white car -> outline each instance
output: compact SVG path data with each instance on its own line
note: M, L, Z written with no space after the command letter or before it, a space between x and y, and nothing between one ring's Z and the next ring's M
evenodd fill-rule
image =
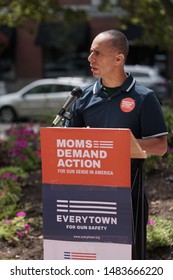
M64 104L70 95L72 90L76 87L82 87L94 81L93 77L62 77L58 78L46 79L41 79L33 82L27 85L15 93L11 93L4 95L0 96L0 122L13 122L22 118L33 119L36 117L45 117L51 115L57 114Z
M149 88L153 89L156 95L161 102L170 98L170 93L171 93L170 89L170 85L167 79L160 75L157 69L157 68L152 67L143 65L126 65L125 68L126 72L130 72L135 79L142 84Z

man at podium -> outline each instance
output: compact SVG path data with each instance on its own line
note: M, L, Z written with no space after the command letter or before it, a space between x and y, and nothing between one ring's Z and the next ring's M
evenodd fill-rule
M83 94L73 105L71 110L72 118L68 121L67 126L72 127L114 128L126 128L130 129L143 150L150 155L158 155L163 156L167 149L167 130L162 113L160 104L157 99L154 92L140 84L133 78L131 74L125 72L124 67L129 50L128 40L123 33L117 30L109 30L101 33L96 36L91 45L90 54L88 58L93 76L99 78L93 83L83 88ZM133 159L131 163L131 181L134 228L134 234L133 259L146 259L146 227L148 215L148 206L145 194L141 194L140 189L140 173L141 159ZM144 196L144 209L141 209L141 204L140 202L141 196ZM141 222L141 211L144 211L143 220ZM141 246L142 242L145 245L143 250Z

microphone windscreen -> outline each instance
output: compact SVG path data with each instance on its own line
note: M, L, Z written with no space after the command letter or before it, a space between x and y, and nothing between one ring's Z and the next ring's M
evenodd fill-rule
M73 89L71 93L71 95L76 96L78 99L82 94L83 93L81 88L80 87L77 87L73 88Z

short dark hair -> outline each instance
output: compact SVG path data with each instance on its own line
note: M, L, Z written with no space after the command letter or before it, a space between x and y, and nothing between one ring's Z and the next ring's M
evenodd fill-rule
M104 31L99 34L108 35L110 38L112 46L116 48L119 52L123 53L123 54L125 58L126 61L129 51L129 43L125 35L125 34L118 30L106 30L108 31Z

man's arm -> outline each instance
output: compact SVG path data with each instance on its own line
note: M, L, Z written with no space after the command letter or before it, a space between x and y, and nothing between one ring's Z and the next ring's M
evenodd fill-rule
M137 139L138 142L142 149L143 150L149 155L157 155L162 156L166 153L167 149L167 137L166 135L164 136L156 137L144 139Z

